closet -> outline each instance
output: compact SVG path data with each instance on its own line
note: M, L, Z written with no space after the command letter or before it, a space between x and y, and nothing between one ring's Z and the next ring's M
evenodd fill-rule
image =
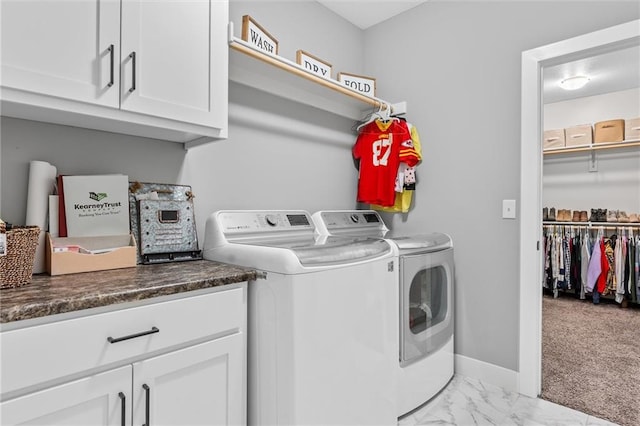
M599 302L603 298L624 305L639 306L638 274L635 269L640 231L640 222L634 222L636 215L640 214L640 139L629 133L632 137L605 143L588 143L581 146L563 147L543 150L543 193L542 205L548 214L543 223L543 245L544 261L543 288L557 297L562 292ZM598 122L615 119L631 120L640 117L640 87L546 103L544 104L544 129L566 129L582 126L588 129ZM600 280L600 293L586 285L583 274L589 270L589 259L581 256L585 252L576 249L586 243L590 253L594 247L606 248L607 263L613 270ZM598 210L609 212L599 217L595 214ZM572 212L584 212L580 220ZM555 215L549 214L552 207ZM608 287L603 288L603 279Z

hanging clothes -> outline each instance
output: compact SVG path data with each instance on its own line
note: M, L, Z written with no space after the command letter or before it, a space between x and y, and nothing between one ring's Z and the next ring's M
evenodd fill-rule
M635 279L636 297L638 302L640 302L640 236L637 236L635 246L635 263L634 267Z
M594 293L594 303L599 303L599 297L606 289L607 285L607 281L609 270L609 262L607 256L605 243L604 238L600 238L599 241L600 251L601 255L600 256L601 272L598 278L596 286Z
M557 283L556 288L558 289L567 290L571 288L570 281L570 273L571 257L569 247L568 234L557 236L557 248L558 264Z
M622 235L619 239L614 249L614 259L615 281L616 288L615 291L615 299L617 303L622 303L625 297L626 289L627 284L625 280L625 265L627 246L626 236Z
M422 159L422 148L418 132L415 126L408 122L405 122L409 130L413 144L413 148L420 160L413 167L401 161L396 178L396 184L395 189L396 191L394 204L388 207L375 204L370 205L371 209L380 211L396 213L406 213L410 211L414 191L416 184L416 174L415 170L417 166Z
M420 157L415 150L409 129L404 121L394 119L385 121L378 119L363 126L352 150L353 157L359 161L359 173L357 201L369 204L375 204L387 207L395 205L395 183L399 166L402 161L410 166L414 166L420 161Z
M591 255L588 267L587 277L586 292L592 293L596 288L597 284L602 272L602 264L601 259L602 251L602 247L600 244L600 238L594 242L593 251Z
M581 276L580 299L584 300L586 297L587 280L588 270L591 254L591 249L590 240L588 232L584 232L583 235L581 247Z
M604 280L604 288L599 292L604 295L615 294L617 287L617 283L615 271L615 257L616 237L615 235L604 240L603 272ZM600 283L602 280L599 281L599 285Z
M550 247L550 241L551 237L548 232L543 239L544 251L543 274L543 283L542 281L543 286L549 289L552 289L551 282L551 270Z
M543 275L542 286L546 289L553 291L554 297L558 297L560 291L572 292L575 296L584 299L591 293L594 305L599 303L601 296L607 296L624 307L629 302L640 305L640 236L634 233L634 228L617 227L617 232L605 237L604 228L600 228L596 237L592 238L589 232L595 229L578 227L577 232L573 226L546 226L543 241L543 253L544 259L542 263Z
M570 249L571 263L570 286L579 294L581 290L581 264L582 260L581 245L581 237L578 233L577 235L572 231L570 238Z
M629 242L629 263L630 273L629 286L631 294L631 298L632 302L636 303L640 302L640 295L638 292L638 285L635 284L640 284L639 264L638 259L640 259L640 251L638 246L636 246L636 239L633 238L633 232ZM636 237L639 244L640 242L640 237Z

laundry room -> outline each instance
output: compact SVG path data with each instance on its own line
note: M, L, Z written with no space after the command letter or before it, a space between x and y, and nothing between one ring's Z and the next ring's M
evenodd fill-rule
M105 35L80 38L74 31L96 31L84 26L70 30L70 23L97 14L91 8L74 14L55 12L65 1L21 2L49 7L49 13L33 10L33 18L11 25L9 11L21 1L1 0L2 50L0 145L0 219L16 226L26 225L31 162L45 162L56 167L56 175L126 175L129 182L158 183L164 191L185 188L199 250L205 247L211 215L218 211L294 211L294 219L321 211L370 210L370 204L358 202L359 170L352 151L361 124L392 104L420 136L421 159L415 168L416 183L406 212L377 212L393 233L411 236L440 233L451 238L455 271L451 293L454 376L432 395L437 407L419 404L399 416L398 424L470 424L479 416L496 425L510 418L544 424L558 418L582 425L599 414L566 412L540 398L540 384L530 380L540 346L525 346L523 322L529 312L523 309L523 235L535 250L536 238L520 225L533 222L542 237L542 206L585 211L599 207L640 213L638 192L618 204L614 195L599 204L580 203L578 194L564 195L569 178L550 175L548 165L567 166L544 155L544 178L558 184L533 204L521 182L529 164L523 160L523 99L527 96L522 53L599 31L630 24L636 36L621 35L628 47L640 45L640 6L637 1L511 1L457 0L345 2L329 1L204 1L205 7L224 8L209 61L174 63L163 58L163 50L179 55L178 45L157 46L162 31L137 43L153 53L122 45L100 48L101 65L85 60L85 70L103 66L104 92L73 85L79 74L67 67L74 55L64 45L93 48ZM121 342L96 342L96 352L37 353L39 332L19 339L17 332L33 328L70 325L60 333L61 341L46 337L53 349L91 339L91 317L118 313L99 304L86 307L93 315L69 312L70 301L20 317L3 302L0 329L2 344L0 413L28 413L37 393L95 377L104 385L107 371L143 390L107 399L113 425L126 417L145 424L145 397L166 408L186 396L142 387L147 357L182 356L182 349L214 346L220 352L234 355L224 375L214 362L189 361L215 378L238 382L217 390L216 396L235 395L213 405L231 415L219 422L246 424L252 392L247 386L247 326L252 320L237 313L247 309L248 286L270 280L239 262L226 272L234 277L229 291L195 290L202 301L173 297L150 280L143 285L164 303L172 320L159 325L143 319L164 314L154 303L126 301L120 306L147 311L95 324L144 322L121 334L153 333ZM277 42L277 57L294 64L299 50L331 64L332 81L326 86L250 56L229 45L229 37L241 46L244 16L249 16ZM154 265L141 264L120 271L152 269L158 282L211 274L217 285L231 280L207 259ZM216 132L175 115L156 120L150 106L166 92L179 105L187 95L198 99L199 109L209 109ZM24 307L54 290L33 291L41 275L61 283L80 299L89 296L75 284L81 273L49 277L45 272L19 288L0 289L0 301L9 299ZM84 96L104 95L111 82L120 87L110 102L121 103L148 90L146 99L126 110L65 99L58 91L73 87ZM358 97L335 90L339 72L375 79L375 96ZM44 57L64 64L49 69L72 77L47 80L30 69L39 64L22 46L35 46ZM189 83L224 71L223 84L202 95ZM173 18L152 13L134 19L151 27L171 28ZM116 38L125 37L125 7L138 1L122 0L110 12L119 20ZM4 82L29 76L40 84L12 99L16 91ZM368 22L357 21L397 2L405 7ZM93 292L109 285L107 276L91 272ZM597 156L599 171L608 171L610 156L624 162L619 153ZM199 418L174 415L165 424L195 424ZM131 277L131 287L108 298L117 305L140 277ZM38 411L42 417L56 411L57 397ZM5 52L12 52L25 66L11 68ZM338 4L354 3L361 12L348 15ZM215 324L204 326L196 315L211 313ZM14 367L8 359L26 365L10 377L4 375ZM497 398L488 408L467 402ZM103 350L117 348L114 358L102 359ZM32 420L17 414L6 425ZM144 68L150 54L158 69ZM100 360L100 367L79 359L92 357ZM628 117L588 117L591 122ZM543 117L533 131L542 138ZM47 417L54 424L65 424L64 417ZM639 177L627 168L625 182ZM513 218L503 216L503 206L510 206ZM42 97L54 99L50 105L38 105ZM373 365L373 360L363 360L362 372ZM638 147L627 148L637 162ZM84 388L73 388L72 394L80 398ZM25 351L4 352L13 344ZM586 172L595 181L604 173ZM152 79L152 87L145 87L143 78ZM82 366L67 366L66 357ZM144 339L159 341L145 348ZM179 37L196 40L189 31ZM192 289L186 280L179 291ZM339 288L330 297L342 298ZM49 30L60 36L44 37ZM354 339L353 345L371 341ZM304 324L318 325L307 317ZM306 371L313 380L323 379Z

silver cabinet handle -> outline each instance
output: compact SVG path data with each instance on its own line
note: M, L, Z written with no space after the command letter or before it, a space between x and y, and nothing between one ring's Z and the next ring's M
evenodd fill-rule
M141 426L150 426L150 388L147 384L143 384L142 386L145 391L145 422L146 423Z
M114 82L114 54L115 54L114 50L114 46L115 45L111 44L108 49L108 50L110 54L110 80L107 86L109 87L113 86Z
M160 331L157 327L153 326L150 330L137 333L121 337L115 338L110 336L106 339L111 344L123 341L152 334L157 333Z
M123 392L119 392L118 397L120 398L121 402L121 426L126 426L126 398L124 393Z
M134 51L128 56L131 58L132 62L132 84L129 90L130 93L136 90L136 52Z

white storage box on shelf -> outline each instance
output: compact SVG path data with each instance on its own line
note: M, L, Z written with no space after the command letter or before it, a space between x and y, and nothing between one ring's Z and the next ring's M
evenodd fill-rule
M636 118L630 119L625 120L625 140L640 140L640 117Z
M565 148L565 129L554 129L552 130L545 130L543 138L543 150Z
M570 127L565 129L565 136L566 140L565 145L566 147L585 146L592 144L593 140L593 129L591 124L584 124Z

